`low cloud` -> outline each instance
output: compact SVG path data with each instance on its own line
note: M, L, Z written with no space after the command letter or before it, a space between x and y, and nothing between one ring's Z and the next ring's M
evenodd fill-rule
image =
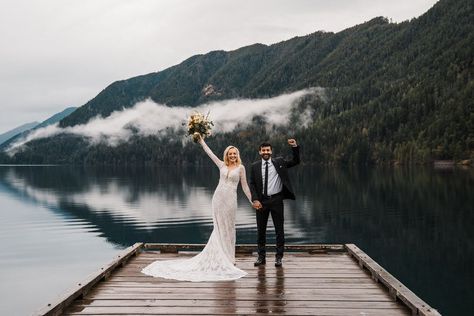
M194 110L203 113L209 113L215 125L213 133L230 132L238 126L242 127L250 123L255 116L263 117L267 126L288 124L289 117L292 109L302 97L309 95L323 96L324 89L320 88L310 88L266 99L233 99L208 103L195 107L171 107L148 100L136 104L130 108L114 112L109 116L104 118L100 117L93 118L87 123L64 128L59 127L58 124L36 130L10 146L8 152L13 154L25 144L35 139L46 138L61 134L71 134L86 137L92 143L105 142L111 146L128 141L133 135L146 136L167 134L174 131L184 131L183 124ZM302 112L300 125L303 126L309 122L311 109L307 108Z

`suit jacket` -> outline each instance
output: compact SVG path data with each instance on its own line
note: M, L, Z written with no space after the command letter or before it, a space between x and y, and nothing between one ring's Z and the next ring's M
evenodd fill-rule
M293 199L294 201L295 197L288 174L288 168L298 165L300 161L299 152L299 146L295 147L292 147L292 153L293 155L292 160L286 160L282 157L272 158L271 160L282 182L283 186L282 192L283 194L283 199ZM262 162L261 159L251 164L251 172L249 184L253 201L257 200L262 201L263 189Z

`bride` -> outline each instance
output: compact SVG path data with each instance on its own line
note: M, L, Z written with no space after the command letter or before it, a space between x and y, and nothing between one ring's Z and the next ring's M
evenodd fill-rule
M213 230L209 239L202 252L191 258L161 261L155 261L143 269L142 273L156 277L186 281L216 281L235 280L248 274L235 266L235 242L236 238L235 225L235 214L237 207L237 188L239 181L246 196L251 204L251 194L246 179L245 167L241 163L238 149L233 146L229 146L224 150L223 161L218 158L207 145L201 136L199 142L207 154L217 166L220 172L219 182L212 199Z

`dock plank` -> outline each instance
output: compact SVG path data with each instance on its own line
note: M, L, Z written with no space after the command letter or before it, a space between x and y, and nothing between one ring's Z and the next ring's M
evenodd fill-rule
M268 314L309 315L343 316L352 315L379 315L390 316L409 315L407 311L395 308L391 309L382 309L364 308L360 309L348 308L314 308L284 307L267 305L269 306L245 307L226 306L224 307L198 307L194 306L192 309L184 306L148 307L86 307L79 311L66 314L69 315L163 315L176 315L180 314L185 315L245 315Z
M265 267L253 267L254 256L240 257L236 258L236 265L250 273L242 279L224 282L183 282L147 276L140 272L145 266L156 260L168 260L190 257L196 253L165 254L144 252L131 260L127 265L115 273L103 286L99 286L90 293L82 303L78 302L70 311L70 315L133 314L193 314L197 315L220 314L263 314L320 315L381 315L407 315L408 309L393 301L389 294L371 279L370 273L361 269L355 260L345 254L308 254L292 253L285 255L284 268L277 268L269 262ZM134 286L118 286L118 284L134 284ZM188 306L193 306L191 313Z
M413 298L412 306L398 299L400 292L395 297L385 283L374 278L374 272L370 268L376 264L373 260L366 262L358 248L335 245L310 245L300 246L285 254L282 268L275 268L269 256L266 266L256 267L252 266L257 254L252 253L250 244L239 248L242 253L237 253L235 265L249 274L239 280L215 282L187 282L153 277L140 273L144 267L156 260L168 260L188 258L196 254L200 245L164 245L161 253L159 244L144 244L135 256L129 256L122 266L115 264L116 269L82 293L65 309L63 304L56 312L42 315L230 315L244 314L249 315L329 315L337 316L346 315L412 315L414 306L422 300L415 296L403 299ZM436 311L425 303L423 312Z
M181 305L186 306L214 307L232 305L240 307L247 307L262 304L257 302L240 299L238 300L218 300L210 299L194 300L190 299L170 300L163 300L165 299L155 300L138 299L130 300L116 300L97 299L93 300L78 300L76 305L93 307L100 306L140 306L144 307L151 306L177 306ZM318 308L322 307L331 308L354 308L354 309L367 307L367 302L347 301L302 301L280 300L275 300L269 303L275 306L297 307L314 308ZM371 302L371 309L401 308L399 304L393 301L384 301L380 302Z

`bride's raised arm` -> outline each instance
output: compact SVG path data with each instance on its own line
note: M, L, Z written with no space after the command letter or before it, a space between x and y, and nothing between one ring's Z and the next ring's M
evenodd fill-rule
M243 190L250 203L253 204L252 201L251 196L251 192L246 179L246 173L244 165L241 165L240 172L240 182Z
M220 168L224 165L224 162L217 157L207 145L202 137L199 138L199 143L201 144L203 148L206 153L216 165Z

